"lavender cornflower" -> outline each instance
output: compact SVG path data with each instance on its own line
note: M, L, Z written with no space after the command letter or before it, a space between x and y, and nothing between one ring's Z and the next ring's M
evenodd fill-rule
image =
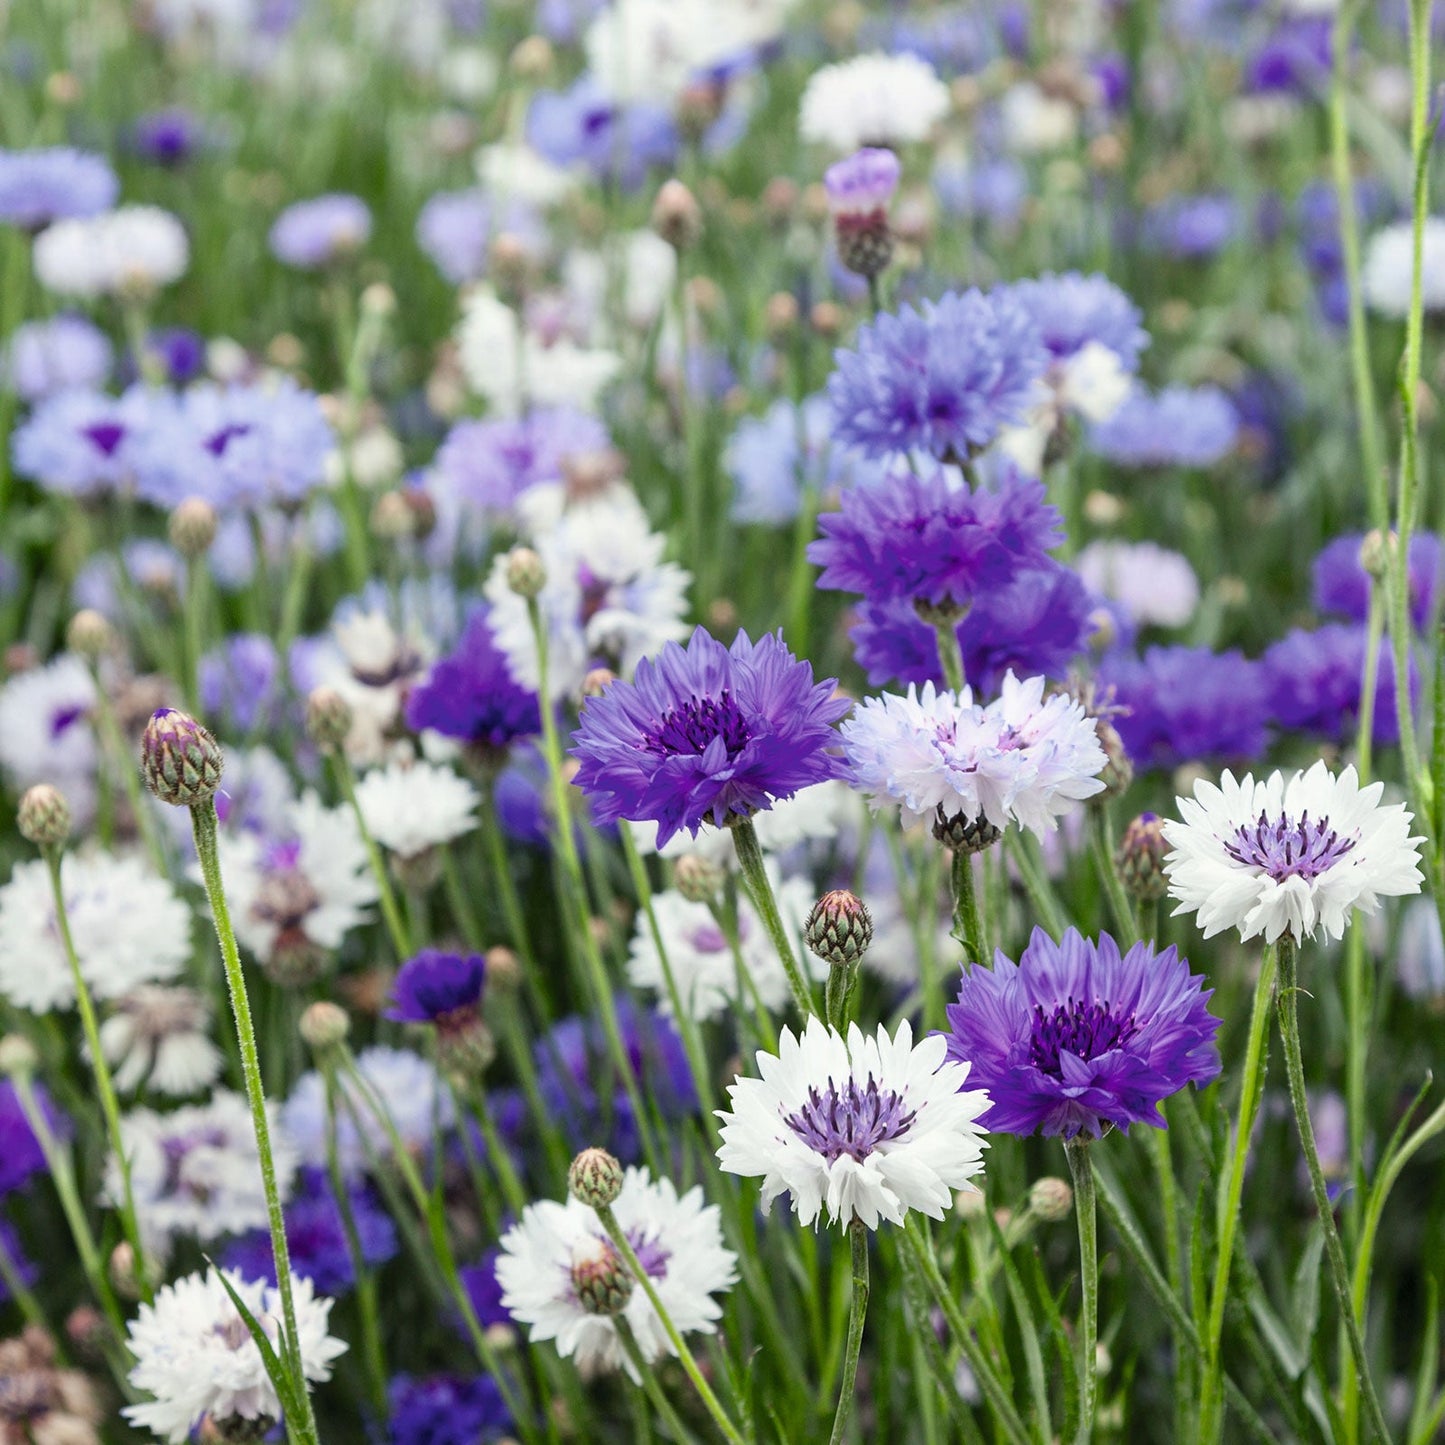
M120 185L108 162L101 156L67 147L53 147L18 151L0 150L0 221L34 233L58 219L90 217L107 210L115 203Z
M1040 384L1050 358L1033 319L1020 304L1005 294L988 295L972 289L881 316L859 330L853 350L839 350L828 390L836 418L836 437L873 456L921 450L940 458L962 459L991 443L1004 427L1021 424L1040 395Z
M125 490L133 483L140 448L157 420L169 407L165 399L143 387L134 387L118 398L87 389L63 390L41 401L10 439L15 471L53 493L90 498Z
M1370 580L1361 560L1361 548L1366 539L1359 533L1337 537L1322 549L1313 563L1313 600L1318 611L1364 623L1369 616ZM1445 572L1445 549L1434 532L1417 532L1411 536L1408 563L1409 611L1414 627L1423 630L1434 615Z
M11 334L0 363L0 381L25 401L32 404L54 394L71 389L101 389L110 374L114 352L107 336L90 321L78 315L62 314L47 320L24 323Z
M344 193L331 193L295 203L283 210L271 227L268 240L272 253L283 263L301 269L320 269L350 257L365 245L371 235L372 219L369 208L359 197Z
M1329 623L1314 630L1294 629L1267 650L1261 661L1275 722L1283 729L1341 744L1354 741L1362 700L1367 641L1365 626ZM1379 659L1371 732L1377 746L1393 746L1399 738L1393 655L1388 647L1383 647ZM1412 657L1409 674L1412 703L1418 691L1419 679Z
M593 77L585 74L566 92L541 91L533 98L526 117L526 139L536 152L555 167L572 169L581 165L600 180L613 180L626 191L639 186L653 167L671 165L679 145L677 128L665 107L646 101L625 105L611 99Z
M1020 572L1045 562L1048 550L1062 540L1059 512L1047 502L1044 486L1009 469L996 485L971 490L953 470L935 466L919 472L897 467L879 484L856 487L842 496L839 510L819 517L820 538L808 546L807 559L822 568L819 587L858 593L872 601L905 600L962 615L978 596L1008 587Z
M992 970L977 966L964 975L957 1003L948 1008L948 1057L973 1063L970 1082L987 1091L993 1103L980 1120L991 1132L1100 1137L1111 1124L1123 1131L1140 1122L1165 1127L1158 1105L1189 1082L1204 1087L1221 1072L1215 1037L1220 1022L1206 1008L1211 994L1173 947L1157 952L1152 944L1140 942L1123 955L1109 934L1090 941L1071 928L1058 943L1037 927L1017 964L997 952Z
M270 637L260 633L235 633L199 659L199 684L203 712L225 730L243 736L278 723L284 702L284 680L281 660Z
M1091 448L1107 460L1123 466L1164 468L1171 466L1201 468L1212 466L1233 450L1239 439L1240 424L1237 411L1223 391L1213 386L1189 388L1174 385L1153 396L1137 388L1108 420L1095 424L1088 435Z
M485 1441L499 1440L508 1433L513 1419L497 1382L490 1376L431 1375L422 1378L400 1373L388 1384L389 1445L481 1445Z
M706 821L722 827L734 818L745 818L808 785L841 776L841 761L827 750L838 740L832 726L851 706L835 696L833 679L815 684L811 665L793 657L779 635L766 635L755 644L741 631L728 649L699 627L685 647L669 642L656 657L639 663L634 682L616 681L584 707L573 753L582 763L575 782L591 800L598 821L656 821L659 848L683 827L695 835Z
M179 168L195 157L208 142L209 136L206 122L185 107L172 107L145 113L134 122L130 139L135 152L143 159L166 169Z
M1021 280L1000 289L1032 316L1046 350L1056 362L1071 359L1092 342L1103 346L1113 353L1127 371L1136 370L1141 352L1151 340L1142 326L1141 312L1126 293L1104 276L1071 272Z
M1154 248L1178 260L1197 261L1210 259L1230 243L1241 230L1241 216L1238 202L1228 194L1173 195L1153 207L1144 218L1144 239Z

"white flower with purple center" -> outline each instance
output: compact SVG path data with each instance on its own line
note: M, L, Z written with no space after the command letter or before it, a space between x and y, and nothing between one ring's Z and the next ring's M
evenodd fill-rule
M1335 777L1321 761L1288 779L1280 771L1257 783L1251 774L1239 782L1226 770L1218 786L1200 779L1193 798L1178 798L1181 820L1166 820L1163 833L1173 850L1164 864L1177 914L1194 912L1206 938L1234 927L1245 940L1259 935L1271 946L1286 932L1299 942L1320 932L1339 940L1354 910L1373 915L1382 898L1420 892L1419 837L1410 836L1411 815L1402 804L1381 805L1382 782L1361 788L1353 765Z
M983 1168L984 1131L975 1122L991 1103L987 1092L964 1089L970 1065L945 1061L946 1039L935 1033L915 1045L906 1019L891 1037L885 1028L868 1039L854 1023L846 1037L812 1017L800 1038L784 1028L776 1055L758 1052L759 1079L739 1079L729 1089L732 1112L723 1112L719 1161L725 1172L763 1177L762 1204L787 1191L800 1223L812 1224L825 1206L831 1221L877 1228L881 1218L900 1225L911 1209L942 1219L955 1190L975 1188L970 1182Z
M0 687L0 764L17 794L34 783L50 782L67 791L74 814L88 812L97 758L97 741L89 718L95 702L95 685L89 668L80 657L67 652L41 667L18 672Z
M518 1322L528 1326L532 1341L553 1339L562 1358L574 1357L581 1370L609 1370L622 1366L635 1381L637 1372L624 1354L613 1317L589 1311L578 1297L579 1277L605 1269L626 1271L594 1209L573 1197L563 1203L547 1200L528 1205L518 1222L502 1238L496 1273L504 1305ZM679 1333L714 1333L722 1311L713 1294L729 1289L736 1279L736 1256L724 1247L718 1206L707 1205L700 1185L680 1196L670 1179L652 1180L643 1169L629 1168L611 1210ZM634 1288L622 1311L649 1363L674 1353L658 1314L643 1289Z
M941 824L960 818L969 825L981 819L1001 832L1015 821L1041 838L1081 802L1104 789L1100 775L1107 761L1093 724L1078 701L1061 693L1045 700L1042 676L1019 682L1010 671L1004 679L1000 698L985 707L975 702L967 686L960 694L937 690L931 681L901 697L892 693L864 701L841 727L852 778L876 810L897 803L907 824L931 817Z

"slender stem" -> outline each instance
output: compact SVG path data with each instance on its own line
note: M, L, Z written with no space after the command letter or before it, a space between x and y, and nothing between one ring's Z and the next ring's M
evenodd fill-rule
M1276 950L1268 947L1264 953L1252 1003L1233 1148L1228 1168L1217 1195L1215 1268L1210 1292L1206 1336L1207 1367L1201 1404L1200 1440L1207 1445L1218 1438L1222 1425L1223 1384L1222 1333L1237 1223L1250 1142L1262 1094L1269 1016L1268 1007L1276 971Z
M182 607L182 689L188 708L194 712L200 712L199 680L198 676L200 659L204 650L203 640L209 570L204 558L188 556L186 562L185 598ZM286 654L283 648L280 653L283 658Z
M1092 1163L1090 1155L1091 1138L1081 1133L1066 1141L1065 1148L1073 1180L1080 1252L1082 1300L1080 1323L1080 1357L1079 1378L1081 1393L1077 1439L1080 1445L1091 1445L1096 1412L1098 1371L1097 1364L1098 1281L1096 1194Z
M648 1273L639 1260L631 1243L617 1221L609 1205L598 1206L596 1212L614 1246L647 1296L680 1362L720 1432L731 1445L743 1445L743 1437L719 1402L686 1343L670 1317Z
M299 1438L308 1445L319 1445L319 1436L302 1361L284 1218L277 1180L258 1050L246 983L222 881L217 848L217 818L213 796L191 807L193 836L221 952L233 1010L245 1084L256 1140L285 1332L284 1359L293 1376L292 1384L303 1418L294 1425Z
M1137 926L1133 905L1124 888L1113 860L1113 850L1110 844L1107 812L1102 805L1095 803L1087 807L1090 848L1100 880L1106 894L1120 944L1126 949L1138 941Z
M0 1276L11 1298L15 1301L28 1325L36 1326L49 1333L50 1326L42 1309L26 1282L18 1262L11 1254L4 1234L0 1231Z
M965 685L965 676L961 649L958 638L956 621L936 621L934 625L937 640L940 662L947 687L956 694L961 693Z
M1353 1304L1350 1279L1319 1157L1308 1106L1298 1026L1297 946L1291 935L1285 933L1279 942L1279 983L1276 996L1277 1015L1284 1047L1290 1094L1324 1240L1329 1272L1343 1321L1355 1372L1371 1426L1380 1440L1388 1442L1391 1438L1369 1368L1368 1358Z
M951 876L955 903L953 936L964 948L966 967L977 963L987 965L990 961L987 936L978 902L973 865L974 852L960 849L951 854Z
M868 1232L862 1221L855 1217L849 1225L852 1265L852 1293L847 1343L839 1395L829 1445L841 1445L854 1406L857 1369L870 1290L869 1273Z
M382 853L366 824L357 794L354 775L343 750L339 747L332 753L333 767L340 788L354 815L378 889L384 919L399 961L404 961L412 955L407 932Z
M88 986L82 972L69 923L62 882L63 849L58 845L42 849L50 876L57 924L70 969L80 1015L111 1148L117 1160L122 1189L120 1207L123 1231L134 1253L136 1276L142 1298L149 1304L154 1298L138 1225L131 1179L131 1162L122 1137L119 1106L110 1070L102 1048L97 1017Z
M156 820L148 798L143 791L140 773L135 761L135 750L123 737L111 703L97 668L92 664L91 670L94 683L93 714L103 741L119 774L138 831L146 846L147 852L157 872L164 877L167 873L167 857L157 830Z
M1009 851L1033 910L1047 932L1056 939L1061 938L1066 926L1065 916L1052 884L1041 867L1037 854L1037 842L1024 829L1009 829L1004 832L1004 845Z
M612 1319L624 1350L652 1404L657 1410L665 1427L676 1441L685 1442L695 1438L678 1416L649 1363L644 1355L625 1314L618 1314Z
M759 840L750 818L737 818L731 825L733 840L743 877L754 905L765 926L786 973L796 1006L804 1023L818 1012L812 992L799 964L792 942L781 916L771 884L768 878Z
M490 1163L501 1184L509 1208L519 1216L528 1204L527 1194L518 1176L510 1154L500 1136L483 1086L479 1082L471 1090L471 1100L487 1149Z

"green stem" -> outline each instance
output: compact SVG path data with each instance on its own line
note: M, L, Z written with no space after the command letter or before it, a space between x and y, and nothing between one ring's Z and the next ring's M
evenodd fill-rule
M148 798L143 791L140 773L135 761L135 750L123 737L98 669L92 663L91 670L95 688L93 710L103 743L120 775L136 826L157 873L164 877L168 872L166 855L157 830L156 820Z
M934 623L940 660L946 686L957 695L965 688L965 676L961 649L958 638L956 621L942 620Z
M1326 1258L1349 1345L1355 1373L1372 1428L1379 1439L1388 1443L1391 1437L1369 1368L1369 1362L1353 1303L1349 1275L1317 1149L1308 1104L1298 1026L1297 946L1292 936L1285 933L1278 944L1279 982L1276 997L1277 1016L1284 1047L1289 1089L1325 1245Z
M847 1343L839 1395L829 1445L841 1445L854 1406L858 1360L861 1348L870 1289L869 1276L868 1233L862 1221L854 1217L849 1226L852 1266L852 1290Z
M955 903L953 936L963 946L966 966L976 964L989 965L991 960L988 948L988 941L978 901L973 864L974 852L961 849L951 853L951 877Z
M644 1355L625 1314L618 1314L612 1319L624 1351L636 1372L649 1399L658 1412L666 1429L677 1442L688 1442L695 1438L680 1419L662 1387L651 1365Z
M406 961L412 953L407 932L382 852L366 824L357 794L354 774L343 750L339 747L332 752L333 768L341 791L351 809L364 845L372 872L377 882L382 912L398 961Z
M772 887L767 875L764 859L754 826L750 818L740 817L731 821L731 832L741 871L754 906L762 920L786 973L795 1004L804 1023L818 1012L811 990L798 961L791 938L782 919Z
M1110 845L1107 813L1102 805L1095 803L1087 807L1091 851L1106 895L1121 948L1126 949L1138 941L1136 921L1133 904L1124 889L1113 860L1113 851Z
M1092 1139L1081 1133L1066 1141L1065 1147L1074 1185L1074 1199L1079 1238L1082 1298L1079 1334L1080 1340L1079 1380L1081 1393L1077 1440L1080 1445L1091 1445L1096 1414L1098 1373L1097 1362L1098 1282L1096 1193L1090 1150Z
M242 1061L243 1074L256 1140L285 1334L283 1358L292 1375L292 1386L303 1416L293 1426L304 1445L319 1445L319 1436L301 1355L284 1218L270 1137L270 1128L254 1027L243 969L221 878L217 844L217 818L213 795L191 807L193 836L223 960Z

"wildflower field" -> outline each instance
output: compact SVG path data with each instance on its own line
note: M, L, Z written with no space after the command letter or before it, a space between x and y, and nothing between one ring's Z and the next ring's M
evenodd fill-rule
M586 1445L590 1442L949 1445L1426 1445L1445 1440L1445 728L1445 200L1445 5L1409 0L0 0L0 1445Z

